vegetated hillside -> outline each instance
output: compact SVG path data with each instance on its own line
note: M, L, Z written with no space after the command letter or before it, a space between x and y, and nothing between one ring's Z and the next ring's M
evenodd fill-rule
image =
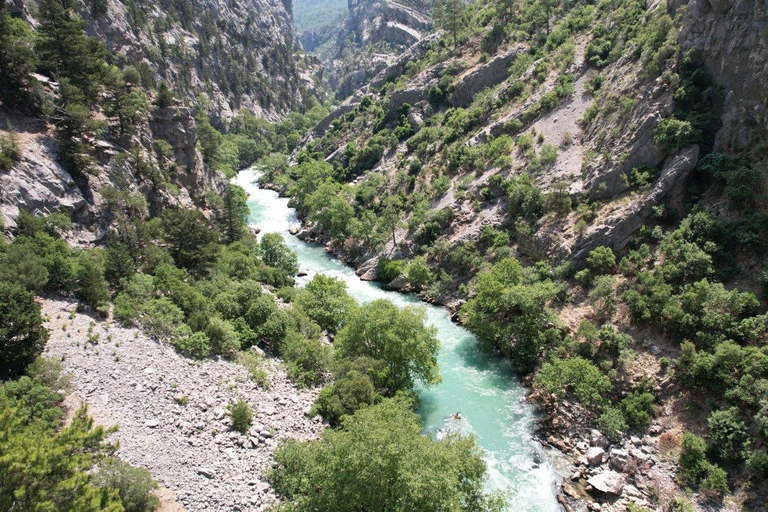
M765 108L766 11L752 2L645 3L632 0L604 0L600 2L512 2L442 3L439 34L421 40L317 125L294 155L296 167L270 167L264 179L288 194L309 225L302 237L326 241L331 249L359 267L361 275L451 306L485 346L509 358L522 375L531 375L537 398L551 414L541 427L551 443L572 454L578 466L573 479L589 485L587 494L566 482L566 499L600 500L621 511L631 503L648 508L686 510L687 502L729 509L736 503L757 511L765 501L767 340L766 292L768 121ZM685 488L694 494L673 500Z
M98 0L77 3L76 11L86 21L88 34L98 37L113 54L117 65L132 65L141 71L145 86L163 79L190 101L200 94L206 94L216 109L215 121L227 121L243 107L256 115L274 121L307 103L315 94L314 75L319 69L318 63L303 54L295 34L290 6L278 0L249 0L245 2L195 1ZM25 1L9 2L12 11L20 12L26 20L35 23L35 6Z

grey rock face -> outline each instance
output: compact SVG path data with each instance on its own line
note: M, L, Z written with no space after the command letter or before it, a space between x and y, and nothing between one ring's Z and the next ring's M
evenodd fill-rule
M624 479L618 472L608 470L600 473L588 479L588 483L596 490L603 493L615 496L621 496L625 484Z
M707 70L712 74L714 80L725 88L725 101L722 118L723 126L716 139L716 145L747 144L750 131L757 127L768 130L768 113L765 108L765 99L768 95L768 38L765 33L768 26L768 6L765 1L745 0L675 0L669 3L674 8L685 7L679 40L683 50L697 49L702 52Z
M699 147L695 145L684 149L668 157L663 165L661 174L652 189L648 194L625 209L620 210L606 219L603 223L592 227L583 238L577 241L574 252L567 249L563 252L570 253L568 259L579 260L585 258L588 253L599 246L607 246L616 251L623 249L630 240L635 231L641 227L653 211L653 207L657 205L680 185L693 169L698 161L699 153Z
M359 88L378 75L384 66L395 60L407 48L419 42L433 28L428 14L428 6L421 1L409 2L409 6L390 0L349 0L349 12L337 35L337 53L329 75L329 83L337 90L336 99L343 99L354 93L355 89ZM361 59L345 60L346 55L359 53L373 45L382 43L391 50Z
M508 75L507 69L512 62L516 59L521 50L515 48L501 55L495 57L480 68L465 77L456 87L451 100L454 107L464 107L470 104L475 94L488 87L494 86L504 81Z
M29 139L21 143L23 150L22 159L8 171L0 173L0 213L6 228L12 228L16 225L15 220L21 210L37 215L43 215L59 212L65 212L72 215L74 219L83 222L89 222L93 216L88 200L72 178L51 156L54 142L43 137L38 139Z
M313 90L311 78L303 76L301 60L294 55L293 48L299 44L294 30L290 0L246 0L235 2L220 0L202 0L190 3L190 12L175 15L182 20L167 26L165 20L171 19L160 2L143 3L141 9L146 22L134 20L125 4L118 0L109 0L108 13L97 17L92 15L90 2L83 2L79 13L88 23L88 32L104 41L108 49L117 54L124 55L133 63L144 62L157 71L161 79L168 81L188 98L193 99L201 92L209 95L219 118L223 123L242 107L258 115L275 120L301 103Z

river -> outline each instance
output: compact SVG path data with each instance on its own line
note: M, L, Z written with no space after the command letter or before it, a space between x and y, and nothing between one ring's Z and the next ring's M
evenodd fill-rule
M532 438L536 417L535 408L525 400L526 392L507 364L479 351L475 337L464 328L452 322L447 309L421 302L417 297L384 290L376 283L362 281L351 268L325 251L323 247L303 242L288 232L291 228L300 225L296 212L288 206L288 199L279 197L276 192L259 188L257 171L248 169L240 172L235 181L249 193L250 225L261 229L262 233L275 232L283 234L287 243L297 254L301 270L309 275L298 280L300 287L318 273L339 278L346 283L349 293L361 303L384 297L399 306L418 305L426 310L428 323L436 327L440 345L438 360L442 382L429 389L420 391L421 405L420 413L424 422L425 434L439 437L441 432L455 430L473 434L484 451L488 468L488 488L504 491L508 496L511 511L544 512L562 510L556 499L556 488L560 478L550 455ZM460 412L461 420L453 420L450 415Z

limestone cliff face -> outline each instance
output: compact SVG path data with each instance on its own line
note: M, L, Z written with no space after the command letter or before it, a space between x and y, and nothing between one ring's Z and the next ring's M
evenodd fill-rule
M725 102L722 115L723 127L718 135L716 144L723 146L748 143L750 136L759 130L768 131L768 24L768 2L761 0L676 0L670 3L677 9L684 9L680 38L680 43L684 50L697 50L702 53L707 68L717 83L725 87Z
M234 2L219 0L205 0L182 2L136 0L133 4L109 0L107 13L100 15L93 13L88 2L83 3L80 14L88 21L91 34L101 38L112 52L125 56L130 63L146 63L191 98L203 92L210 97L224 121L242 107L262 117L275 119L301 104L312 92L312 80L306 74L293 26L289 0L250 0Z
M407 4L393 0L348 0L349 12L337 35L337 52L329 74L329 83L336 92L337 99L344 99L366 84L380 72L395 61L404 50L418 42L431 31L432 25L427 4L420 1L411 2Z

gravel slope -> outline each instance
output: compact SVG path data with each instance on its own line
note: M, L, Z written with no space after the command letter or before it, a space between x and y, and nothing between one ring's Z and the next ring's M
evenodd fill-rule
M74 393L91 407L91 414L103 425L120 425L112 439L120 442L119 457L133 464L146 467L163 486L172 490L179 501L190 511L264 510L276 497L264 478L274 451L283 438L310 439L316 437L324 426L319 418L310 419L305 414L317 395L317 390L300 390L293 386L282 371L271 361L263 364L269 375L270 385L266 390L253 382L243 366L225 361L196 362L179 356L171 347L151 339L138 330L103 321L75 312L76 303L45 298L41 304L51 333L45 356L63 358L64 367L73 374ZM246 399L255 414L249 434L244 436L229 429L225 406L239 397Z

